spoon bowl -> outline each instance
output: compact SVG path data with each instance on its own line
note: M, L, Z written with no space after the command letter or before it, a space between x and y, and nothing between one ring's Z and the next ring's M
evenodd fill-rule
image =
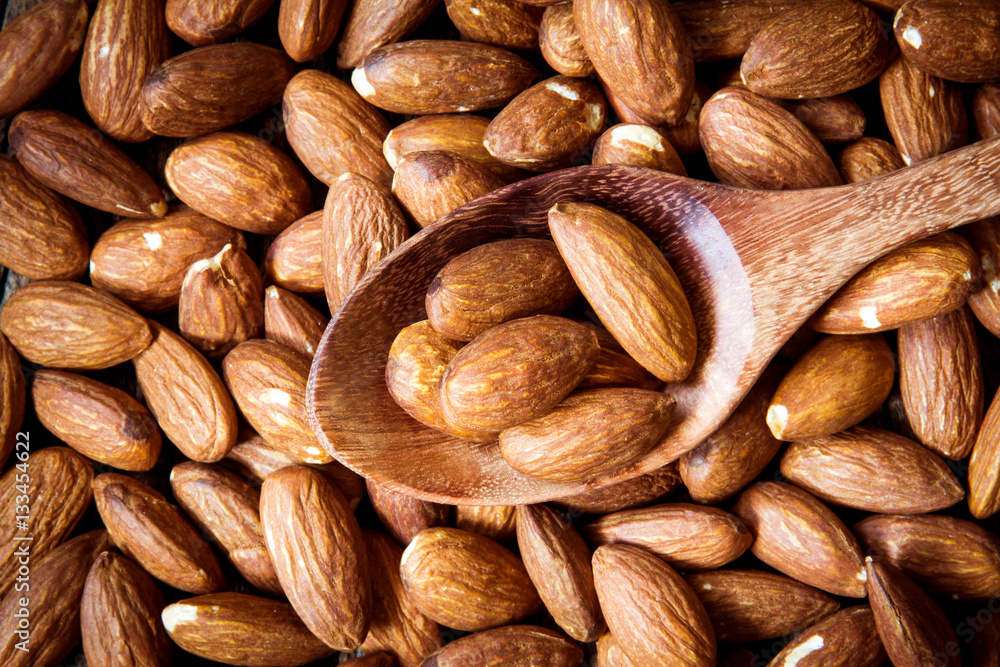
M366 275L335 315L317 349L307 388L307 403L314 430L322 445L338 460L379 484L430 501L456 504L507 505L537 503L624 480L663 466L699 444L728 417L780 347L822 303L863 266L900 245L952 227L1000 212L1000 141L983 142L870 181L833 188L792 191L743 190L648 170L614 165L578 167L545 174L507 186L469 203L413 237ZM452 257L483 243L514 237L548 237L547 212L555 203L574 201L595 203L622 215L642 229L663 251L681 281L697 322L698 353L694 369L686 381L664 387L677 401L674 426L658 446L628 467L580 484L556 484L528 477L510 468L501 457L497 443L472 443L440 433L417 422L396 405L385 386L385 367L391 342L403 327L426 318L424 300L430 280Z

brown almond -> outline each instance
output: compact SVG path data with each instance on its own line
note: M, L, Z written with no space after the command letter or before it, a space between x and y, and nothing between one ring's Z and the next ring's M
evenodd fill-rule
M659 500L682 484L675 463L671 463L649 473L572 496L560 498L553 501L557 505L575 512L602 514L645 506Z
M658 128L681 156L695 155L702 152L701 138L699 124L702 109L705 103L713 94L714 90L704 83L696 80L694 92L691 103L685 115L677 125ZM625 122L634 122L625 118L621 118Z
M550 240L522 238L498 241L481 245L454 257L436 274L428 289L425 305L430 323L442 336L455 341L469 341L493 327L510 320L540 314L557 315L567 309L580 293L555 244Z
M4 465L14 449L25 414L26 398L26 386L20 359L16 351L4 335L0 332L0 466ZM0 587L0 595L2 595L2 587Z
M250 42L243 41L200 47L183 53L167 60L145 78L139 108L143 124L156 135L174 137L199 136L225 128L247 119L279 103L286 85L295 72L295 65L283 51Z
M265 337L269 340L285 345L302 354L312 357L330 319L322 314L304 299L287 290L273 285L265 289L264 308L264 317Z
M513 667L520 667L543 661L545 665L553 667L574 667L581 664L585 654L580 647L565 637L551 630L532 625L511 625L467 635L451 642L431 655L422 665L426 667L458 667L472 664L507 665Z
M798 581L835 595L860 598L865 596L865 573L861 551L857 541L838 517L819 500L807 492L788 484L777 482L758 482L741 493L732 508L733 513L740 517L749 528L754 537L750 550L761 561Z
M655 376L666 382L677 382L687 377L694 365L697 345L695 322L682 285L658 247L631 222L599 206L581 203L556 204L548 213L549 230L575 281L605 327L632 357Z
M0 156L0 176L5 186L0 192L0 225L5 230L0 240L0 264L33 280L65 279L76 280L87 272L90 249L86 231L76 210L58 195L36 180L16 161L6 156Z
M139 387L150 411L169 440L189 458L203 462L215 462L226 456L235 443L237 435L237 417L234 403L218 373L199 352L179 335L157 323L148 321L154 336L152 344L132 360Z
M83 649L89 665L96 667L119 664L146 665L150 667L168 667L171 663L172 644L159 616L166 604L154 580L133 561L114 552L106 551L98 556L88 573L82 594L80 617Z
M873 613L869 605L858 605L833 613L804 631L784 647L778 655L769 663L767 667L879 667L885 663L887 657L875 625Z
M577 389L608 387L631 387L650 390L660 388L661 381L644 368L630 356L605 328L589 322L582 323L594 331L598 338L600 352L594 365L577 387Z
M567 76L586 77L596 72L587 53L575 24L572 2L560 2L546 6L539 26L538 39L540 50L546 62L560 74Z
M717 646L709 617L692 589L672 567L655 556L637 547L623 544L602 545L594 553L593 566L596 589L609 628L628 657L638 665L669 664L683 664L695 666L708 666L716 664Z
M269 246L265 257L264 274L268 281L288 290L305 295L320 295L324 293L324 283L322 257L322 225L324 210L319 210L304 216L290 225L273 240Z
M860 271L823 304L809 322L811 327L821 332L844 334L873 332L896 328L904 324L942 315L961 306L980 282L980 263L976 253L968 242L954 232L944 232L905 245L879 258Z
M504 181L479 163L461 155L444 151L419 151L410 153L399 160L392 182L392 193L402 208L420 228L429 226L453 210L504 185Z
M412 40L379 48L369 53L352 74L352 83L359 94L371 104L394 113L411 114L447 113L482 110L502 106L538 79L539 72L524 59L502 48L483 44L443 40Z
M82 0L50 0L33 6L16 18L7 22L0 34L0 60L6 65L0 79L0 118L11 116L44 94L71 66L84 42L88 20L87 3Z
M401 577L409 599L423 614L443 625L460 630L477 631L517 622L541 610L542 604L520 558L490 539L477 534L452 528L439 527L422 530L404 551L400 566Z
M331 313L335 313L368 271L405 241L409 235L408 226L399 205L388 189L361 175L351 172L344 172L331 185L322 214L322 226L323 286Z
M380 112L362 98L351 86L331 75L317 70L306 70L293 77L283 93L283 116L288 142L307 169L322 182L332 186L337 178L347 171L358 173L385 187L389 187L392 177L392 170L382 153L382 143L391 128Z
M189 44L196 47L229 41L263 18L275 0L166 0L165 11L167 24L172 32Z
M677 152L663 134L654 128L645 125L621 123L611 127L598 137L593 149L592 164L621 164L648 168L684 176L688 175L686 169Z
M904 4L894 16L893 29L902 56L926 73L951 81L964 82L985 82L1000 78L1000 34L1000 7L987 0L975 0L958 4L941 0L912 0Z
M136 471L149 471L156 464L161 450L162 435L151 413L135 399L124 391L78 374L41 368L32 376L31 395L33 406L41 423L62 441L92 460L123 470Z
M172 467L169 477L172 493L180 506L197 526L221 548L239 572L254 586L270 594L283 597L284 593L265 543L260 516L260 493L238 475L216 466L188 461Z
M846 145L839 155L837 163L838 169L845 183L853 183L873 178L906 167L904 160L895 146L884 140L872 137L863 137Z
M972 97L972 113L977 133L980 139L988 139L1000 133L1000 85L988 83L977 88Z
M0 508L10 519L4 523L0 535L0 564L0 599L10 591L19 577L19 567L26 564L19 559L27 554L29 566L59 545L72 531L90 505L92 497L91 484L93 472L91 463L73 450L63 447L47 447L38 451L30 451L31 441L22 436L17 442L28 446L17 450L30 455L7 471L0 480ZM32 585L30 568L26 579L24 573L20 572L21 584ZM18 593L27 591L22 588Z
M401 545L408 546L416 535L425 529L448 525L452 512L451 506L423 500L399 491L395 491L366 479L367 492L373 508L384 526Z
M866 127L866 117L862 108L852 97L842 94L828 97L785 101L784 106L797 118L823 143L843 143L860 139Z
M41 281L21 287L9 298L0 314L0 328L24 360L47 367L77 370L97 370L120 364L136 356L152 342L152 335L144 318L116 298L102 291L77 283L61 281Z
M98 3L91 20L83 50L80 69L80 89L86 111L99 129L120 141L139 142L152 138L153 133L143 124L139 110L144 79L170 56L171 48L167 30L170 6L177 3L169 2L166 22L162 0L103 0Z
M343 29L337 44L337 69L346 70L359 66L366 56L377 48L396 42L423 22L439 4L439 0L363 0L351 3L343 22Z
M968 505L973 516L979 519L985 519L1000 510L1000 455L1000 391L994 396L981 424L969 461L968 480Z
M505 543L515 538L517 521L517 506L504 505L494 506L464 505L456 505L454 511L456 528L480 534L501 543Z
M366 552L359 526L344 495L320 472L304 466L292 466L275 472L266 479L261 490L260 517L266 544L282 586L290 602L309 629L326 644L339 650L350 651L361 645L368 631L371 618L371 584Z
M518 546L526 569L547 609L561 628L577 641L594 642L606 628L594 585L590 550L578 532L554 510L544 505L522 505L517 508L517 528Z
M539 31L542 14L542 10L517 0L445 0L447 15L464 39L514 50L537 50L539 45Z
M8 140L14 154L23 167L41 183L69 198L100 210L131 218L161 218L167 211L167 206L159 186L145 170L118 148L99 131L60 111L31 110L20 113L11 123L8 133Z
M295 62L306 62L319 56L332 46L337 34L348 3L347 0L281 0L278 18L278 34L284 49Z
M961 235L968 240L978 256L981 270L982 288L968 295L967 302L977 320L988 330L995 335L1000 335L1000 276L997 271L1000 267L1000 218L990 217L972 223L961 228Z
M670 503L639 509L622 510L599 518L582 528L582 533L589 543L596 546L615 543L633 545L657 556L675 568L685 570L712 570L733 561L745 552L754 540L741 519L721 509L684 503Z
M635 667L635 663L627 656L618 641L610 632L605 632L599 639L596 644L597 658L597 667Z
M253 260L243 251L226 244L215 256L197 261L191 264L184 278L178 302L178 327L181 334L202 353L210 357L221 357L246 340L259 337L264 333L264 300L263 279Z
M573 393L547 413L503 430L499 437L501 455L512 468L527 475L552 482L575 483L584 482L623 470L637 461L661 441L673 423L675 400L670 396L657 391L629 388L598 388Z
M801 0L740 0L736 2L729 0L680 0L673 5L687 34L695 62L710 62L742 57L755 35L774 19L803 1Z

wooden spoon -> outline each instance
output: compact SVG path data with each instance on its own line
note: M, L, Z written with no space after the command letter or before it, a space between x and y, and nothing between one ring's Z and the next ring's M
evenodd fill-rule
M874 259L903 244L964 223L1000 213L1000 139L984 141L873 180L840 187L797 191L755 191L738 189L639 168L612 165L571 168L522 181L475 200L416 235L374 269L352 293L328 327L315 356L306 394L313 427L323 446L340 461L375 482L430 501L456 504L507 505L536 503L623 480L659 468L697 445L726 419L788 337L851 276ZM502 460L496 443L474 444L430 430L405 414L387 393L384 374L389 346L402 327L426 318L423 299L432 277L452 257L482 243L518 236L547 237L546 212L555 203L569 201L592 202L616 211L643 229L662 249L681 280L696 317L699 349L694 371L683 383L665 387L677 400L675 427L653 451L626 469L581 485L550 484L517 473Z

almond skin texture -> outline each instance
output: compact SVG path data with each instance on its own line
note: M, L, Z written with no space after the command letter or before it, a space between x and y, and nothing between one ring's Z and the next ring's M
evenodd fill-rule
M157 313L177 307L185 272L193 262L215 256L227 243L238 249L245 249L246 245L241 232L208 218L185 206L173 206L161 220L143 221L125 220L114 225L103 233L94 245L90 260L90 278L94 286L109 292L139 311Z
M594 585L590 550L578 532L554 510L544 505L524 505L517 508L517 528L518 546L526 569L547 609L561 628L576 640L584 642L596 641L606 628Z
M428 226L458 207L492 191L504 185L504 181L479 163L464 156L444 151L421 151L408 154L398 162L392 184L392 193L411 219L421 228Z
M239 132L220 132L192 140L175 149L168 158L164 169L167 182L182 201L207 216L236 228L260 234L277 234L294 222L309 213L312 208L312 195L307 181L292 159L270 144L252 135Z
M539 43L539 32L542 14L542 10L517 0L488 0L484 3L473 0L445 0L446 10L449 18L464 38L469 41L483 43L516 50L537 50Z
M953 505L964 498L965 492L954 474L938 456L913 441L888 431L866 426L857 426L842 432L793 443L786 450L781 461L781 472L794 483L807 489L822 499L835 504L881 513L920 514L939 510Z
M540 314L556 315L567 309L580 294L555 244L546 239L510 239L481 245L453 258L439 271L429 286L425 304L431 326L447 338L458 341L469 341L493 327L510 320Z
M583 322L583 324L594 331L598 338L600 350L597 360L591 370L581 381L577 389L609 387L631 387L652 390L660 387L661 381L646 370L628 354L606 329L590 322Z
M552 502L560 507L577 512L601 514L648 505L660 499L681 485L676 463L671 463L649 473L573 496L558 499Z
M439 4L439 0L362 0L351 3L344 18L342 33L337 43L337 68L343 71L357 67L371 51L383 46L394 43L421 24Z
M860 271L828 300L809 321L811 327L825 333L856 334L897 328L904 324L942 315L961 306L980 282L980 264L978 256L969 243L955 233L945 232L906 245L879 258Z
M78 283L59 281L41 281L20 288L9 298L0 314L0 328L24 359L46 367L76 370L97 370L120 364L136 356L152 342L152 335L146 322L140 315L113 296Z
M628 388L599 388L573 393L548 413L502 431L499 438L501 455L512 468L530 476L554 482L581 482L619 471L636 461L659 443L671 427L675 402L672 397L656 391Z
M946 650L949 645L959 646L958 639L950 622L936 602L916 584L895 567L881 559L875 560L869 557L866 561L868 595L877 629L892 664L901 667L916 667L934 662L949 667L958 667L962 664L959 653Z
M267 280L285 289L304 295L322 295L324 291L324 282L322 256L322 235L324 211L320 210L309 214L294 222L273 240L269 246L265 259L264 272Z
M278 21L278 32L282 45L291 58L297 62L306 62L319 56L332 45L338 32L347 4L347 0L281 0Z
M443 418L451 425L478 434L498 433L504 429L547 413L567 396L592 366L599 352L596 335L590 330L568 319L546 314L510 321L489 330L461 349L446 366L439 382Z
M261 490L260 514L266 543L280 581L290 602L309 629L327 645L339 650L350 651L361 645L368 631L371 618L371 588L366 551L359 526L345 497L321 472L304 466L294 466L279 470L266 479Z
M866 128L866 119L863 109L853 98L847 95L838 95L829 97L786 101L783 105L794 115L823 143L843 143L861 138Z
M1000 133L1000 85L988 83L977 88L972 98L972 111L976 132L981 139L991 138Z
M964 306L944 315L902 326L898 331L898 349L900 373L899 384L908 421L918 440L925 446L942 456L955 460L964 458L972 449L983 417L984 387L982 366L972 315Z
M162 621L172 641L185 651L209 660L248 667L293 667L306 664L329 656L335 652L311 633L289 604L257 596L231 592L223 592L185 599L167 606L161 614Z
M710 62L742 57L756 34L777 17L802 2L801 0L695 0L680 0L672 5L680 18L688 38L695 62Z
M575 24L572 3L562 2L545 8L539 28L539 47L546 62L560 74L567 76L585 77L594 73L595 69L587 53Z
M0 601L0 663L7 667L32 667L38 665L58 665L69 652L80 642L80 603L88 571L98 555L111 549L113 545L104 530L95 530L68 541L42 558L32 561L30 576L30 592L11 593ZM27 630L18 624L20 619L14 614L26 607L30 625ZM17 646L21 642L28 642L26 651L25 645Z
M968 480L968 505L973 516L979 519L985 519L1000 510L1000 391L994 396L981 424L969 461Z
M881 139L870 137L864 137L846 145L839 155L837 163L838 169L845 183L853 183L873 178L902 168L906 165L898 150L890 143Z
M30 550L31 560L39 559L59 545L73 530L92 500L91 482L93 478L92 463L67 447L47 447L31 453L27 474L15 467L10 468L0 480L0 507L12 520L4 523L0 533L0 558L0 598L8 593L15 584L20 563L17 551L22 545L17 537L31 537ZM26 530L18 529L13 517L21 514L25 503L29 507ZM27 493L22 493L24 484L28 484Z
M794 99L827 97L847 92L874 80L889 64L889 45L878 15L872 10L853 0L813 0L798 5L773 20L754 37L743 57L740 70L743 82L754 92L762 96Z
M192 521L220 547L239 572L254 586L275 596L281 597L285 595L266 546L259 513L260 493L241 477L220 467L189 461L173 466L169 477L170 485L175 499Z
M710 618L718 640L722 642L741 643L773 638L794 633L837 610L840 604L830 596L788 577L757 570L735 570L717 570L689 575L684 578L698 596Z
M174 137L187 137L207 134L245 120L280 102L285 87L295 72L295 65L283 51L249 42L235 42L197 48L168 59L148 76L143 85L140 109L143 124L156 135Z
M644 167L686 176L686 169L677 152L666 137L655 129L644 125L620 123L610 128L597 139L593 149L592 164L621 164Z
M150 575L173 587L196 595L225 589L225 579L216 556L209 545L176 506L169 503L160 493L134 478L116 473L103 473L94 479L93 486L95 503L103 521L116 545L128 556L135 559Z
M275 0L224 0L220 1L200 0L166 0L166 22L172 32L194 47L229 41L263 18Z
M895 366L892 351L880 334L826 336L810 348L795 364L784 377L773 395L767 413L767 423L774 437L780 440L799 440L832 434L854 425L871 415L887 398L893 386Z
M1000 78L1000 32L1000 6L987 0L976 0L972 2L954 3L941 0L912 0L903 4L894 17L893 28L902 56L927 73L950 81L967 82L985 82ZM968 48L958 48L959 43L968 44Z
M502 106L538 79L539 72L523 58L501 48L483 44L442 40L413 40L379 48L368 54L352 75L353 87L371 104L390 112L415 115L483 110Z
M305 300L291 292L272 285L265 290L264 317L266 338L287 346L304 355L312 357L329 321L327 317L314 308Z
M98 128L120 141L139 142L152 138L153 134L142 122L140 111L141 92L145 78L170 56L170 47L162 0L102 0L94 11L83 50L80 72L80 89L87 112Z
M884 664L887 658L876 628L872 611L868 605L858 605L833 613L801 633L794 639L769 663L769 667L878 667Z
M548 667L574 667L581 664L584 657L583 650L568 639L551 630L531 625L510 625L465 636L451 642L427 658L421 667L458 667L473 664L489 667L527 667L542 663Z
M607 329L629 354L653 375L666 382L677 382L686 378L692 369L696 357L697 339L694 318L680 282L660 250L646 235L624 218L596 205L575 203L555 205L548 213L549 228L562 256L581 291Z
M392 172L382 153L382 143L391 128L381 113L367 102L349 85L329 74L315 70L306 70L293 77L285 89L282 102L284 123L287 139L295 153L310 172L323 183L332 186L338 177L348 171L357 173L387 188L391 184Z
M635 545L657 556L677 569L690 570L711 570L735 560L750 547L753 537L739 518L718 508L700 506L684 503L671 503L640 509L623 510L600 518L584 527L582 531L588 542L597 546L614 543Z
M36 5L5 25L0 36L0 60L6 64L0 76L0 118L11 116L46 92L70 67L84 42L88 20L87 4L82 0L51 0Z
M293 456L303 463L328 463L333 458L322 449L309 425L305 402L306 385L311 359L280 344L264 340L249 340L235 347L222 361L223 378L243 416L268 444Z
M25 415L26 397L25 378L17 352L4 335L0 332L0 467L4 464L14 449L18 433Z
M32 402L39 419L46 428L61 440L89 458L122 470L147 471L153 468L160 454L162 438L160 430L150 412L126 392L81 375L42 368L33 375L31 390Z
M832 160L820 141L799 119L775 102L742 88L727 87L716 92L703 105L699 119L701 142L712 171L724 184L753 189L800 189L841 185L841 179Z
M673 125L682 119L691 101L694 87L694 63L682 23L670 3L663 0L643 0L636 2L624 0L574 0L573 9L574 21L586 51L599 76L623 103L649 123Z
M477 631L514 623L539 611L542 604L520 558L490 539L478 534L451 528L440 527L426 529L417 535L403 553L400 570L408 598L423 614L443 625L460 630Z
M10 124L8 138L12 151L25 169L41 183L69 198L100 210L131 218L160 218L167 212L167 206L160 188L146 171L100 133L89 126L61 111L22 111Z
M1000 267L1000 218L990 217L964 226L961 232L974 248L979 258L983 287L969 295L967 302L977 320L988 330L995 335L1000 334L1000 277L997 272Z
M607 115L607 103L599 87L589 81L560 75L538 83L518 95L500 111L487 128L482 141L490 153L502 162L531 171L547 171L567 166L587 152L592 144L604 129Z
M451 506L422 500L377 484L366 479L366 486L371 504L383 525L398 542L405 547L411 543L414 537L424 529L448 525L452 514Z
M58 195L36 180L16 161L6 156L0 156L0 178L5 186L0 192L0 226L5 230L0 240L0 263L16 272L33 280L67 279L76 280L87 272L90 249L86 231L76 210Z
M966 145L968 136L968 118L960 88L955 84L923 72L905 58L899 57L880 76L879 89L883 109L890 134L904 161L909 165Z
M751 552L763 562L798 581L835 595L860 598L866 596L863 558L857 541L844 524L834 513L811 494L788 484L777 482L758 482L741 493L731 510L744 521L754 536Z
M635 546L618 544L600 546L593 555L593 567L597 593L610 629L629 658L638 665L670 664L675 665L708 666L716 664L717 650L714 633L708 615L692 589L674 569L655 556Z
M509 542L515 537L516 527L517 506L502 505L496 506L458 505L455 509L455 527L460 529L478 533L501 543Z
M133 561L114 552L106 551L98 556L87 576L81 599L81 631L84 652L90 665L147 665L151 667L167 667L170 663L172 644L159 616L166 604L154 580Z
M200 351L210 357L221 357L243 341L262 336L264 325L263 280L256 265L245 252L227 244L216 256L193 263L185 276L178 303L178 326L180 333Z
M322 254L323 258L323 284L330 312L335 313L354 287L370 269L404 242L409 236L408 224L398 203L386 188L360 174L345 172L334 181L328 193L323 212Z

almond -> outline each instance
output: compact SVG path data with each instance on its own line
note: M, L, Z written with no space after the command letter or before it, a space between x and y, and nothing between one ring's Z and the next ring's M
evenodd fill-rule
M123 0L102 0L97 6L92 17L83 50L80 69L80 87L85 109L98 128L120 141L139 142L152 138L153 133L143 124L139 110L144 79L170 56L170 42L168 36L169 6L178 3L168 2L168 18L165 22L162 0L142 0L134 2Z
M981 424L969 461L968 480L968 505L973 516L979 519L985 519L1000 510L1000 440L997 433L1000 428L1000 391L994 396Z
M984 0L956 4L942 0L913 0L904 4L894 16L893 29L901 54L923 72L951 81L966 82L985 82L1000 78L1000 35L1000 8L995 3ZM958 43L969 44L968 48L958 48Z
M278 20L278 34L284 49L295 62L305 62L316 58L331 47L338 33L348 0L281 0Z
M538 39L540 50L546 62L560 74L567 76L585 77L594 73L595 69L587 53L574 20L573 7L571 2L561 2L545 7L538 33Z
M89 570L82 594L80 616L83 647L89 665L139 664L151 667L167 667L170 663L172 644L159 616L166 604L154 580L133 561L114 552L106 551L98 556Z
M593 565L596 590L609 627L628 657L638 665L675 664L709 666L716 664L717 650L715 638L709 617L692 589L672 567L655 556L635 546L616 544L600 546L594 553Z
M537 8L517 0L445 0L446 11L450 20L466 40L517 50L537 50L539 45L539 30L543 10Z
M794 639L769 663L767 667L879 667L884 664L887 658L876 628L872 609L867 605L858 605L833 613L801 633Z
M754 536L750 550L758 559L779 571L801 582L832 594L859 598L865 596L865 572L860 548L857 541L844 524L831 510L809 493L791 485L778 482L759 482L741 492L731 510L744 521Z
M0 193L0 225L6 231L0 239L0 263L18 273L34 280L62 279L75 280L86 274L90 248L86 231L76 210L58 195L36 180L16 161L6 156L0 156L0 176L5 184Z
M311 306L306 300L291 292L272 285L265 290L264 313L265 337L269 340L285 345L304 355L313 356L330 319Z
M228 453L235 443L237 435L237 418L234 403L219 375L198 351L177 334L157 323L149 321L154 337L152 344L132 360L139 386L147 405L165 434L187 457L197 461L208 462L218 461Z
M658 500L681 485L676 463L672 463L650 472L624 481L598 488L576 495L555 500L555 504L573 511L599 514L645 506Z
M536 626L524 625L510 625L465 636L451 642L431 655L422 665L426 667L457 667L474 664L506 665L512 667L526 667L543 661L545 665L553 667L573 667L581 664L584 654L581 648L565 637L551 630Z
M604 325L628 353L647 370L663 381L676 382L685 379L693 368L697 345L695 321L680 281L657 246L631 222L599 206L581 203L556 204L548 213L550 232L577 285Z
M196 261L189 268L184 278L178 302L178 327L182 335L203 353L211 357L222 357L239 344L249 339L260 337L264 332L263 280L256 265L245 252L227 244L213 257Z
M710 62L742 57L755 35L774 19L802 2L802 0L740 0L736 2L729 0L680 0L673 4L688 37L693 56L696 62Z
M275 665L303 665L332 655L334 651L309 631L290 604L256 596L232 592L224 592L189 598L168 605L161 614L162 622L172 641L185 651L206 659L251 667L271 667Z
M681 20L670 4L659 0L573 0L574 21L586 51L600 77L624 104L649 123L673 125L682 119L690 104L694 86L694 63Z
M334 181L329 190L323 212L322 254L323 258L323 284L331 314L336 312L356 285L377 263L387 256L409 237L409 229L400 206L387 189L362 175L346 171Z
M516 515L517 506L504 505L494 506L464 505L456 505L455 510L455 527L459 529L477 533L501 543L506 543L513 539L516 533Z
M888 396L893 386L895 366L892 352L883 337L877 334L826 336L810 348L784 376L771 399L766 418L772 433L778 440L800 440L836 433L860 422L879 408Z
M479 163L461 155L442 151L419 151L410 153L399 160L392 183L392 193L411 219L421 228L428 226L453 210L504 185L504 181Z
M40 97L70 68L83 44L88 21L87 3L82 0L50 0L33 6L15 19L8 21L0 35L0 60L6 64L0 79L0 118L10 116Z
M977 320L988 330L995 335L1000 334L1000 277L997 272L1000 267L1000 218L990 217L972 223L961 228L961 235L968 240L978 255L983 284L982 288L968 295L967 302Z
M754 92L762 96L794 99L827 97L847 92L873 80L888 66L890 58L888 41L879 18L873 10L853 0L813 0L793 7L770 22L755 35L744 54L740 69L743 82Z
M705 103L700 113L699 128L702 145L712 171L724 184L757 189L800 189L841 185L841 180L832 160L819 140L801 121L777 103L745 89L729 87L716 91Z
M662 382L646 370L630 356L606 329L588 322L582 323L594 331L598 338L600 352L594 365L577 387L577 389L608 387L631 387L650 390L659 388Z
M447 627L469 631L483 630L516 622L538 612L542 604L520 558L490 539L475 533L439 526L421 531L404 551L400 566L401 577L409 599L423 614Z
M615 637L609 632L605 632L599 639L596 644L597 658L597 667L635 667L635 663L627 656Z
M828 97L785 101L784 106L798 119L823 143L843 143L861 138L866 128L866 117L862 108L852 97L843 94Z
M150 471L157 462L161 448L162 436L154 418L146 408L124 391L78 374L41 368L33 375L31 389L32 402L39 419L44 426L61 440L92 460L123 470L136 471Z
M322 224L324 211L320 210L304 216L289 226L270 243L265 259L264 272L267 280L283 288L300 294L315 295L324 293L324 283L322 257Z
M685 176L687 173L681 158L665 136L655 129L644 125L620 123L610 128L597 139L593 149L592 164L620 164L649 168Z
M145 320L133 310L111 295L78 283L59 281L41 281L20 288L7 301L0 315L0 328L25 360L47 367L80 370L102 369L122 363L136 356L152 342L152 335Z
M696 80L694 92L691 103L684 117L674 126L661 127L660 130L681 156L694 155L702 152L701 139L699 125L700 117L704 104L712 95L714 91L704 83Z
M838 169L845 183L853 183L877 177L904 167L905 163L897 148L888 142L881 139L870 137L863 137L846 145L839 155L837 163Z
M140 110L143 124L154 134L173 137L189 137L207 134L243 121L280 102L285 87L295 72L294 64L283 51L249 42L235 42L196 48L168 59L147 76L142 88Z
M991 138L1000 132L1000 85L988 83L977 88L972 98L972 112L977 133L981 139Z
M95 478L93 483L94 497L100 516L114 541L124 554L134 559L151 575L174 588L197 594L222 590L225 586L225 579L215 553L194 527L177 508L151 487L131 477L116 473L103 473Z
M392 178L392 171L382 154L382 143L391 128L384 117L350 86L332 75L316 70L306 70L293 77L285 89L283 99L283 116L288 142L305 167L319 180L330 186L345 172L354 172L388 188Z
M24 111L11 122L8 139L15 156L28 172L44 185L74 200L100 210L131 218L160 218L167 212L167 206L159 187L145 170L96 130L61 111Z
M517 528L518 546L526 569L547 609L561 628L577 641L594 642L606 628L594 585L590 550L578 532L554 510L543 505L522 505L517 508Z
M692 570L711 570L735 560L750 547L753 537L739 518L718 508L681 503L671 503L640 509L622 510L599 518L581 529L589 543L597 546L614 543L634 545L659 557L677 569Z
M383 525L396 540L404 546L409 545L417 534L428 528L448 525L452 513L451 506L423 500L382 486L370 480L366 480L367 491L372 506Z
M828 300L809 321L811 327L821 332L844 334L873 332L896 328L904 324L942 315L961 306L980 281L979 259L970 244L953 232L944 232L908 244L877 259L855 275Z
M166 23L172 32L189 44L196 47L223 42L228 42L264 17L275 0L225 0L221 1L201 0L166 0Z
M361 645L368 631L371 613L371 586L366 552L359 526L343 494L322 473L304 466L292 466L276 471L265 480L261 490L260 516L266 544L282 586L290 602L309 629L327 645L340 650L351 651Z
M0 466L3 466L15 447L17 436L25 415L26 395L25 378L17 352L4 335L0 332ZM0 595L2 595L2 587L0 587Z
M73 450L63 447L47 447L31 454L26 466L10 468L0 479L0 508L12 519L4 523L0 535L2 547L0 564L0 598L9 593L17 580L19 566L26 564L19 560L24 553L23 546L27 537L29 558L32 564L58 546L73 530L90 504L92 497L91 484L93 473L91 463ZM13 517L27 513L25 525L19 528ZM30 586L34 579L21 579L22 587L13 590L18 593L28 590L22 586L26 580ZM26 504L29 511L22 511Z
M538 79L539 72L524 59L502 48L483 44L443 40L414 40L382 47L370 52L352 74L352 83L360 95L376 107L395 113L414 114L445 113L482 110L502 106Z
M351 3L343 22L343 30L337 44L337 68L343 71L357 67L371 51L383 46L394 43L421 24L439 4L438 0L364 0Z
M430 323L440 334L451 340L469 341L493 327L510 320L540 314L557 315L567 309L580 293L555 244L550 240L522 238L498 241L481 245L454 257L436 274L428 289L425 305Z

